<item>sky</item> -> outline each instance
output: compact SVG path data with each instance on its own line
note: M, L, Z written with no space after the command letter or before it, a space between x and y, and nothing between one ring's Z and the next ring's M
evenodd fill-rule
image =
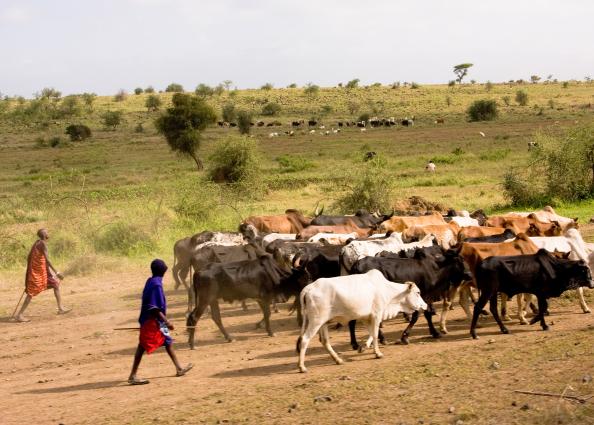
M229 79L239 88L256 88L270 81L275 87L312 82L321 86L332 86L358 77L363 84L400 82L445 83L454 78L453 65L467 62L474 63L467 79L498 81L551 75L561 80L594 77L594 2L589 0L500 0L496 1L466 0L378 0L372 1L331 0L0 0L0 93L30 97L45 87L53 87L65 94L89 92L105 95L150 85L162 90L172 81L192 90L200 83L214 85Z

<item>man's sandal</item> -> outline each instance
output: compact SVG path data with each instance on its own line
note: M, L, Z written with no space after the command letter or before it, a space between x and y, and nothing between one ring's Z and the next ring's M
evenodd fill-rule
M177 371L176 376L179 377L183 376L193 368L193 364L191 363L189 363L185 368L181 368L183 369Z
M150 381L147 379L141 379L135 378L133 379L128 379L128 383L131 385L141 385L148 384Z
M58 310L57 314L59 315L63 315L68 313L72 311L72 308L65 308L67 309L59 310Z

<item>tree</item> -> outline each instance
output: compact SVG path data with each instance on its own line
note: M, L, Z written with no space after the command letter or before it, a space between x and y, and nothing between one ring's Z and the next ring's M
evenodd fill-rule
M155 126L160 134L164 135L171 150L192 158L195 162L198 170L203 170L203 164L198 155L197 151L199 147L201 139L201 132L205 130L208 126L216 121L216 114L213 108L209 105L201 98L181 93L175 93L172 99L173 105L162 115L155 122Z
M53 88L43 88L41 92L37 94L36 93L36 98L40 99L44 99L59 100L61 97L61 92Z
M270 102L266 104L265 104L262 109L262 115L269 116L274 116L278 114L281 110L281 106L276 103Z
M203 83L201 83L195 88L195 93L197 96L204 97L213 96L214 92L213 88Z
M236 113L237 119L237 123L240 134L246 135L250 133L252 124L252 115L249 111L241 110Z
M229 91L232 84L233 84L232 80L224 80L222 83L227 91Z
M93 104L97 96L95 93L84 93L80 96L82 96L83 101L88 109L91 110L93 106Z
M134 91L135 95L139 95L143 93L144 90L140 87L138 87L134 89Z
M484 100L475 100L466 111L470 121L490 121L495 119L498 115L497 103L493 100L482 99Z
M145 93L150 94L151 94L155 92L155 90L152 86L148 86L144 91Z
M274 87L272 83L267 83L261 86L261 90L270 90Z
M166 87L165 92L176 93L180 93L184 91L183 87L181 84L175 83L171 83Z
M541 79L542 78L537 75L532 75L530 78L530 79L533 84L537 84Z
M106 111L102 116L102 120L105 127L114 130L121 124L123 115L122 111Z
M288 85L287 88L297 88L297 84L296 83L292 83Z
M455 73L457 82L461 85L463 79L468 73L469 68L470 68L474 65L471 63L461 63L463 64L455 65L453 71Z
M516 93L515 98L516 102L521 106L526 106L528 103L528 94L526 91L522 90L518 90Z
M151 94L146 98L145 103L145 107L146 107L148 111L157 111L160 107L162 104L162 102L159 96L154 94Z
M353 89L358 87L360 80L361 79L356 78L352 80L351 80L346 84L346 88L349 89Z
M316 96L319 92L320 88L316 85L310 82L310 83L307 84L304 89L304 94L306 94L308 96L312 97Z
M71 141L81 141L86 139L91 136L91 131L89 127L85 125L80 124L74 125L75 124L67 126L65 133L69 135Z
M60 108L60 113L64 116L69 116L78 115L81 111L79 99L78 95L70 95L65 97L64 97L61 103Z
M226 103L222 108L222 115L223 121L227 122L231 122L235 120L236 116L236 112L235 107L232 103Z

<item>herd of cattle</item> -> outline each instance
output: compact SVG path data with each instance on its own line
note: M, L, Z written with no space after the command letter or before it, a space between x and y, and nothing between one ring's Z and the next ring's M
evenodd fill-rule
M406 127L413 126L415 118L414 116L411 118L405 117L404 119L398 120L394 117L385 118L373 117L366 120L356 121L351 121L347 120L343 121L337 121L336 126L340 128L345 127L356 127L361 128L370 127L374 128L381 127L391 127L399 124ZM310 129L318 127L320 130L324 130L326 126L317 120L313 119L307 120L302 119L292 121L287 124L296 129L302 128L306 126ZM284 124L277 120L271 121L267 123L261 120L249 123L253 127L276 127L281 126ZM217 124L220 127L237 127L237 122L218 121ZM444 123L444 119L440 118L434 122L437 123Z
M382 357L378 344L385 342L380 325L402 311L409 322L400 340L407 345L410 333L422 310L434 339L447 333L447 314L456 295L470 322L470 333L475 339L478 319L487 303L502 333L509 333L502 320L510 320L506 306L508 297L517 296L519 322L526 325L526 312L532 308L534 315L530 323L540 322L543 330L549 329L544 319L548 309L547 298L560 296L566 290L576 290L583 313L590 312L584 298L583 288L594 288L591 271L594 266L594 244L585 243L574 220L557 215L550 206L539 211L487 217L480 209L470 215L467 211L400 216L358 211L353 215L335 216L316 213L314 217L306 217L297 210L288 210L282 215L249 217L240 224L238 232L203 232L175 243L173 274L177 289L182 284L188 288L188 311L187 324L191 349L195 344L196 324L209 306L213 320L228 341L232 340L222 323L218 302L256 300L263 313L263 323L269 335L274 335L270 325L271 306L276 309L276 301L285 301L292 297L301 331L297 344L300 371L305 372L304 357L309 341L318 331L323 345L339 365L342 361L329 344L328 323L332 321L349 326L352 348L362 350L373 345L376 357ZM368 323L369 336L363 344L358 344L355 332L356 319ZM443 301L438 331L433 324L433 302ZM193 268L193 282L188 286L186 279ZM501 298L501 316L497 306L499 293ZM537 306L532 301L532 294L537 297Z

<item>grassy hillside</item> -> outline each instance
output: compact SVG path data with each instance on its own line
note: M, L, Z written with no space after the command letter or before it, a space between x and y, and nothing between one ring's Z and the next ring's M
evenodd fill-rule
M262 156L263 175L270 191L260 200L239 199L220 186L204 183L204 173L197 173L193 162L171 153L163 138L157 134L151 122L160 112L147 112L144 103L148 94L131 95L117 103L113 97L97 97L90 110L81 100L76 115L53 114L65 101L48 101L49 115L31 111L32 101L2 100L0 110L0 268L21 268L36 229L45 225L53 231L52 252L63 263L75 264L105 263L108 258L125 256L140 260L155 255L169 257L175 239L203 229L235 229L242 215L281 212L292 206L310 213L318 199L327 205L327 212L341 190L350 182L354 170L364 166L363 152L374 150L387 162L386 172L395 176L394 202L415 194L456 208L498 210L506 208L500 185L502 174L511 167L523 164L528 159L527 144L536 130L561 129L594 121L594 84L577 83L563 84L512 85L496 84L489 92L484 85L403 87L375 87L354 89L322 88L317 96L308 96L300 89L245 90L228 92L207 99L220 112L222 104L233 103L237 108L250 110L266 122L279 119L284 126L273 131L287 131L291 120L317 118L328 127L336 127L337 120L355 119L362 113L399 119L415 115L415 126L373 129L364 132L351 128L326 136L298 129L293 137L268 138L269 128L254 128L253 134ZM474 99L497 99L501 117L490 123L468 123L463 112ZM200 152L206 163L217 142L230 135L237 135L237 129L212 127L207 132ZM94 134L88 141L68 143L63 129L70 123L89 124ZM586 220L594 215L594 202L559 206L559 210ZM100 116L107 110L122 110L125 122L114 131L103 129ZM300 171L287 170L277 159L284 154L309 164ZM282 108L279 116L265 117L257 115L266 102L277 102ZM516 90L525 90L530 98L527 106L518 106L514 100ZM437 162L436 175L427 175L423 167L429 158ZM59 147L47 147L53 137L61 137ZM171 94L162 93L163 109L170 102ZM445 124L434 124L437 117L445 119ZM143 122L144 133L134 131ZM510 106L505 106L505 96L510 97Z

